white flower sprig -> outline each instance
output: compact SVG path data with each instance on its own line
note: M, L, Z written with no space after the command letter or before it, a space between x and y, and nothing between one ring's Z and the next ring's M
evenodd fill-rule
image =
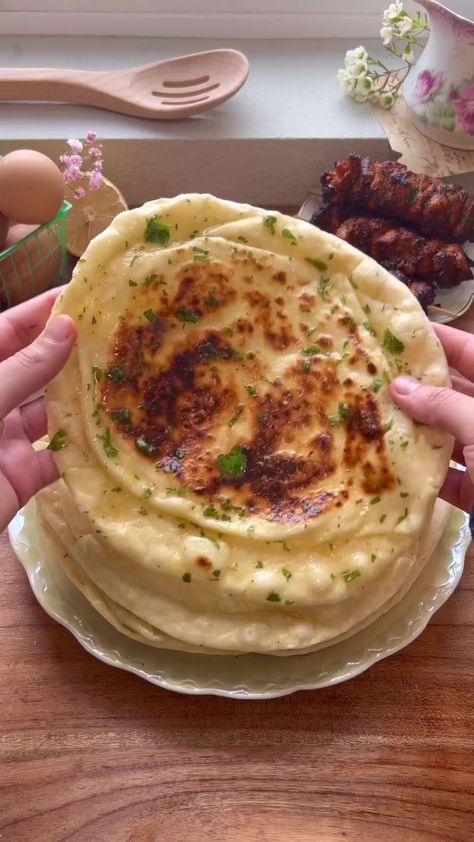
M422 46L424 42L420 38L430 32L427 18L418 14L415 19L403 10L403 0L397 0L384 11L383 24L380 33L384 47L393 55L402 60L403 66L397 69L390 69L381 61L369 55L363 46L347 51L345 56L344 67L337 71L336 78L346 94L359 102L369 101L390 109L398 97L402 85L415 60L413 45Z

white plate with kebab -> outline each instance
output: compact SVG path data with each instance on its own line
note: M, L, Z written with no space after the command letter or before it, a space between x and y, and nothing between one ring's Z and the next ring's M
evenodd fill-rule
M474 302L474 282L472 268L474 264L474 197L460 186L427 176L414 173L398 162L388 161L380 162L350 154L321 175L321 184L310 189L297 216L341 238L376 260L407 285L434 322L449 323L463 315Z

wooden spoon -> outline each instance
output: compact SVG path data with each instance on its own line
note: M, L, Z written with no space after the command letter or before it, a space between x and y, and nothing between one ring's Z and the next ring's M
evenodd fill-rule
M18 69L14 68L0 69L0 101L28 101L67 102L94 106L135 116L156 119L173 119L190 116L209 110L233 96L246 81L249 70L248 60L241 52L231 49L219 49L192 54L124 70L94 71L36 68Z

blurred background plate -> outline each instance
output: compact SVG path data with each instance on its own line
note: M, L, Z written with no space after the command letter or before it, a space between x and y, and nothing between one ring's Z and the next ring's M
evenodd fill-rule
M275 698L304 689L317 689L345 681L361 673L378 661L398 651L416 638L423 630L431 617L452 593L462 574L465 553L470 541L468 519L465 514L451 507L447 527L434 554L410 590L400 602L366 629L337 644L310 654L281 657L262 655L222 656L194 655L156 649L125 637L102 618L63 573L58 558L60 551L50 536L39 524L36 504L33 499L11 522L9 532L11 543L28 576L34 594L48 614L67 628L87 651L106 663L133 673L162 688L188 694L211 694L243 699Z

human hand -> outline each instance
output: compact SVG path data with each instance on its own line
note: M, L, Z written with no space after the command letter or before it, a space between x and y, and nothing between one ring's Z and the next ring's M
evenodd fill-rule
M57 472L51 452L47 450L35 452L32 444L47 432L47 422L43 398L24 403L54 378L64 365L74 344L76 332L74 323L67 315L60 315L44 327L60 289L54 289L0 314L0 532L5 527L20 507L43 486L57 479Z
M466 471L450 468L440 494L443 499L466 511L471 511L474 503L474 335L442 325L433 325L444 348L450 368L454 369L456 373L452 374L452 388L439 388L420 383L411 377L399 376L391 384L391 394L396 403L408 414L416 420L437 426L454 436L456 440L452 459L466 467Z

